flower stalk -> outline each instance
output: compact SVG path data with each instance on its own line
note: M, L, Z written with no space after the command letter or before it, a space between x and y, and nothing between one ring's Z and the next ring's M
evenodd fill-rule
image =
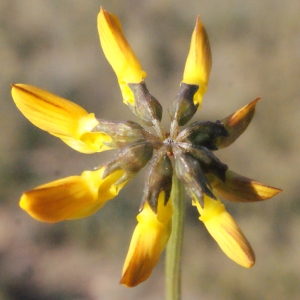
M181 300L181 271L182 255L183 233L184 228L185 208L185 198L184 187L177 177L178 176L173 175L172 186L172 190L171 197L173 201L172 233L169 240L166 250L165 282L165 286L166 300Z

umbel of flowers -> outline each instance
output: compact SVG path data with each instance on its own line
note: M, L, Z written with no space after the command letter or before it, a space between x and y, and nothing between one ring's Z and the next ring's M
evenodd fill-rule
M123 101L139 119L143 125L130 121L119 122L101 119L74 103L39 88L24 84L14 84L12 88L12 97L17 107L30 122L41 129L59 138L70 147L82 153L94 153L114 149L119 149L112 159L95 170L85 171L80 176L71 176L42 185L24 193L20 201L21 208L34 218L46 222L55 222L86 217L94 213L116 196L125 185L143 168L147 168L144 192L137 218L138 223L134 231L123 269L121 283L130 287L138 285L149 277L168 241L171 233L173 212L171 195L172 185L172 177L176 176L184 185L206 228L226 255L241 266L248 268L254 264L255 258L252 248L235 221L226 210L219 197L236 202L254 202L268 199L282 191L242 176L232 171L214 155L215 151L230 145L242 134L252 120L259 98L225 118L215 122L207 121L196 121L187 125L201 105L208 81L211 67L211 53L207 34L198 17L192 36L190 47L179 92L170 106L168 111L171 121L170 131L166 132L161 126L162 108L158 100L149 93L145 83L146 74L123 34L119 20L112 14L101 8L98 17L98 29L102 48L105 56L116 74L121 91ZM152 127L157 134L149 133L143 126Z

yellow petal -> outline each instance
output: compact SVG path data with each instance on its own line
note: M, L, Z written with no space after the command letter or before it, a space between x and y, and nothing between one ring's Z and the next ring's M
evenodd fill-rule
M223 204L218 200L214 200L205 195L204 198L204 208L201 207L198 201L194 200L192 204L196 206L201 216L199 219L203 222L208 231L218 244L224 253L231 259L238 264L246 268L249 268L254 265L255 261L255 255L250 244L240 229L235 221L231 216L226 210Z
M12 86L12 96L15 103L18 108L29 121L39 128L48 132L53 135L58 137L75 150L85 153L93 153L111 149L102 143L110 138L107 134L95 132L90 132L99 122L95 117L93 113L89 114L80 106L70 101L50 93L46 91L29 85L21 84L17 84Z
M266 200L271 198L282 191L281 189L269 186L238 174L228 169L225 174L226 178L225 182L223 182L215 176L210 174L208 176L210 182L213 188L217 190L219 195L224 198L230 201L237 202L253 202Z
M148 203L146 203L141 213L137 216L138 224L135 229L132 237L128 253L124 264L122 278L120 282L121 283L128 287L134 287L147 279L158 262L161 254L166 245L171 233L172 204L170 199L166 205L164 205L164 191L159 195L157 214L153 212Z
M262 98L257 98L251 102L235 112L221 121L228 133L228 136L221 136L216 139L214 143L218 149L224 148L232 144L247 128L253 118L255 113L255 109L257 102Z
M195 28L193 32L189 52L186 63L182 82L189 84L199 85L199 89L194 96L194 104L199 104L199 109L201 106L202 98L206 90L206 88L209 78L211 67L212 60L211 57L211 52L209 43L208 36L204 27L201 22L199 16L197 19Z
M133 51L127 41L123 33L120 22L117 17L101 8L101 9L98 15L98 30L101 44L104 54L117 76L123 97L124 104L134 104L134 98L132 93L126 83L140 83L146 76L145 70L144 72L141 66Z
M113 198L118 194L120 189L125 185L125 182L120 185L112 185L115 183L121 178L124 173L123 171L116 171L102 180L103 168L96 171L84 171L81 176L72 176L61 179L39 186L34 189L23 194L20 201L20 207L35 219L46 222L56 222L68 219L73 219L82 218L92 214L102 207L107 201Z

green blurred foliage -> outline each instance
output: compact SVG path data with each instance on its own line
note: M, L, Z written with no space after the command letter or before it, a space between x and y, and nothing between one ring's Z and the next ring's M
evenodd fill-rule
M117 81L100 48L96 26L96 18L100 5L120 18L126 35L148 75L146 81L149 89L162 103L165 110L178 91L196 17L198 13L209 34L213 57L212 73L201 111L197 113L197 120L213 120L222 119L258 96L262 96L256 115L247 131L231 147L216 153L233 171L286 190L266 203L240 204L225 203L228 209L235 217L256 251L257 263L251 270L245 270L228 260L210 237L198 220L197 214L188 200L185 234L183 266L183 299L226 299L230 300L281 299L299 299L300 263L298 252L300 248L299 155L300 142L299 135L300 25L299 18L300 2L296 0L276 1L218 0L147 0L107 0L97 1L67 0L0 0L0 125L0 300L35 300L160 299L164 297L163 258L148 281L131 290L118 285L123 262L135 224L142 193L143 173L123 190L119 196L94 215L86 219L55 224L44 224L32 219L18 207L18 200L23 191L43 183L91 169L111 157L111 153L88 155L77 153L55 138L31 125L16 108L10 96L10 83L26 83L40 87L78 103L98 117L115 120L136 120L129 109L123 105ZM163 125L168 127L169 119L165 112Z

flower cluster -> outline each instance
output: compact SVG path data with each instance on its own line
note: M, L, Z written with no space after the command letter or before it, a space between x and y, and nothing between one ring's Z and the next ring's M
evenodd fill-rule
M98 29L102 48L107 59L116 74L124 102L140 120L143 125L153 128L156 134L151 133L138 123L130 121L118 122L99 119L76 104L38 88L23 84L14 84L12 90L12 96L17 107L30 122L41 129L59 138L69 146L82 153L92 153L115 149L119 149L112 159L93 171L85 171L79 176L71 176L42 185L24 193L20 201L20 206L35 219L46 222L55 222L86 217L94 213L108 201L114 198L125 185L144 167L148 167L143 197L137 218L138 224L135 228L123 269L121 283L131 287L141 283L149 277L168 241L172 227L172 178L177 177L184 185L200 215L200 219L226 255L237 263L245 267L251 267L255 260L252 248L234 220L226 210L219 197L238 202L249 202L265 200L277 194L280 190L234 173L214 155L214 151L228 146L236 140L246 129L253 117L258 98L226 118L215 122L207 121L203 122L197 121L185 127L200 107L208 82L211 65L211 53L207 34L198 17L193 33L179 93L168 109L171 120L170 132L165 132L161 125L162 108L159 102L148 91L144 80L146 75L123 34L120 23L115 16L101 8L98 18Z

